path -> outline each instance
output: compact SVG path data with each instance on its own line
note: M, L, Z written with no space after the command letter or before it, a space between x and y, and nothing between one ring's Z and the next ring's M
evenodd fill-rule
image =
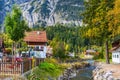
M112 76L116 78L120 79L120 64L112 64L114 63L110 64L100 63L97 65L101 67L103 71L107 72L112 71Z

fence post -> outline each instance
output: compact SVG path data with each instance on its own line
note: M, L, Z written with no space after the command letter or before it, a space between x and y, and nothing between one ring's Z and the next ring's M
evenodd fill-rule
M32 57L32 67L33 69L36 65L36 61L34 57Z
M30 60L29 63L29 71L32 67L32 60Z
M38 66L37 65L37 59L35 57L35 66L34 67Z
M1 72L1 64L2 62L0 60L0 74Z
M24 61L22 61L21 64L21 74L25 73L24 72Z

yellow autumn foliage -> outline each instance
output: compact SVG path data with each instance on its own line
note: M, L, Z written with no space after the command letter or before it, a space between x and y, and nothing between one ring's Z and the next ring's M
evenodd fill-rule
M100 31L100 29L96 27L92 27L94 28L90 29L86 32L86 36L91 37L95 37L100 35L98 34Z
M109 26L108 30L112 32L112 35L110 36L114 37L116 35L120 34L120 0L115 0L114 4L114 8L108 12L107 17L107 18L109 22L108 26Z

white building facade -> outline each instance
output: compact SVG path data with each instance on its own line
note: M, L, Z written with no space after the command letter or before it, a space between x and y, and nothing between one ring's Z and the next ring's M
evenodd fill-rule
M112 62L115 63L120 63L120 47L112 51Z

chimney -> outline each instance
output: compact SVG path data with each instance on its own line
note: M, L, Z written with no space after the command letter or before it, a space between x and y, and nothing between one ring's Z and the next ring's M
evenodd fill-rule
M38 36L40 33L40 31L37 31Z

